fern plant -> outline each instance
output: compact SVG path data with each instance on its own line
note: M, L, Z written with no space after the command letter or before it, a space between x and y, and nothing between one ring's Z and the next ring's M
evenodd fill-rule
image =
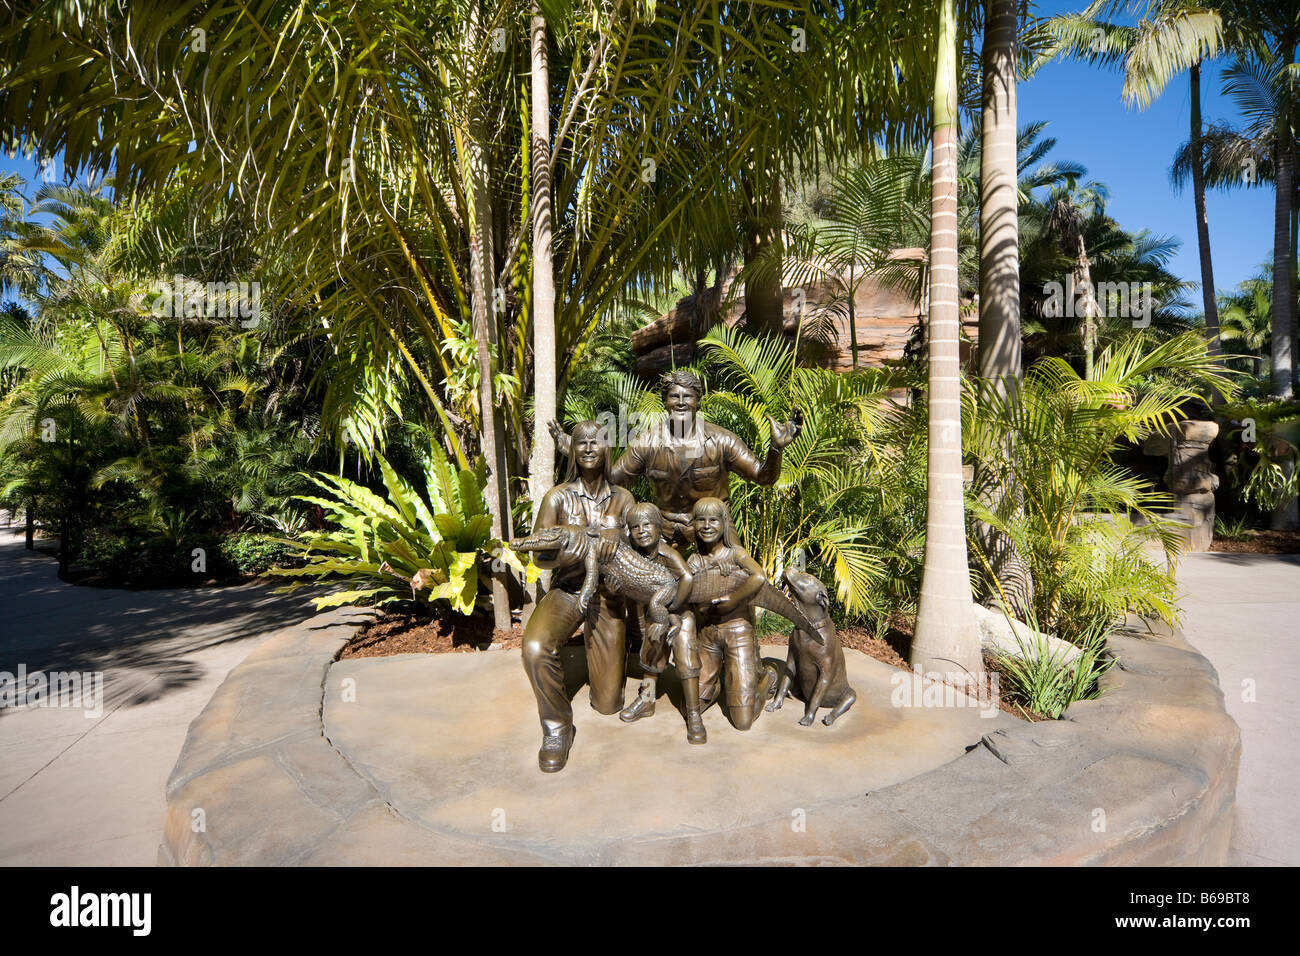
M302 567L279 567L270 574L301 579L278 590L286 594L314 582L344 578L359 586L315 598L316 609L365 602L381 606L401 600L446 601L461 615L474 613L486 564L497 561L524 574L519 558L490 534L491 518L485 503L486 464L480 459L475 468L453 470L440 447L432 442L426 464L426 499L401 477L382 455L375 455L387 493L386 498L350 480L327 473L305 476L329 496L299 496L300 501L321 507L337 527L309 535L304 541L284 541L304 562Z
M730 488L732 517L743 541L771 579L778 580L787 565L807 562L813 571L833 583L843 608L855 616L883 611L887 544L879 532L882 514L899 504L887 498L895 485L887 476L898 453L877 442L896 410L886 396L901 384L895 373L876 369L841 375L826 369L799 367L794 350L784 341L753 337L719 325L700 342L704 366L711 388L701 403L700 417L726 427L741 437L761 461L770 443L770 417L783 422L797 406L805 416L802 432L784 451L781 474L772 487L760 487L735 477Z

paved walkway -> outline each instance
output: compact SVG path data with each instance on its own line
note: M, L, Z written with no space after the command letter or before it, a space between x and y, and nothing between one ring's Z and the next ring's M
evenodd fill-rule
M1300 555L1277 556L1207 553L1185 556L1177 576L1184 595L1184 633L1188 641L1209 659L1218 672L1227 710L1241 728L1242 750L1237 791L1237 814L1231 846L1230 861L1239 865L1300 865L1300 748L1295 711L1300 673Z
M92 717L81 707L31 707L0 711L0 865L155 865L162 836L166 782L191 723L232 668L270 633L311 614L306 598L271 595L269 586L131 591L71 586L58 580L52 555L24 550L22 535L0 524L0 671L16 674L20 663L28 672L103 672L103 698Z

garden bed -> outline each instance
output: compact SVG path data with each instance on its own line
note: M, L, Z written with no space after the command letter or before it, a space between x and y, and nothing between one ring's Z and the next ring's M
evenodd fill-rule
M1230 538L1215 536L1210 548L1211 552L1255 554L1300 554L1300 531L1282 531L1261 530L1247 532L1243 535Z
M380 657L410 653L448 653L469 652L490 648L517 648L521 646L523 629L518 623L509 631L497 630L488 616L479 614L467 616L448 611L430 618L411 614L386 614L360 630L342 649L338 658Z

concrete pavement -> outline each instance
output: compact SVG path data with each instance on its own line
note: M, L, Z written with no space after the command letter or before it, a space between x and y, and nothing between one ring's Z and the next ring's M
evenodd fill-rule
M273 631L313 614L305 597L272 595L270 586L132 591L72 586L58 580L52 555L24 550L21 530L0 526L0 671L16 674L21 663L29 674L52 671L102 673L102 701L87 693L82 706L3 708L0 717L0 865L155 865L165 810L165 786L189 727L228 672Z
M1300 865L1300 739L1297 735L1297 706L1300 696L1300 555L1267 555L1204 553L1185 556L1176 575L1183 594L1183 629L1186 639L1212 662L1218 672L1228 712L1241 727L1242 751L1237 789L1237 810L1229 861L1237 865Z

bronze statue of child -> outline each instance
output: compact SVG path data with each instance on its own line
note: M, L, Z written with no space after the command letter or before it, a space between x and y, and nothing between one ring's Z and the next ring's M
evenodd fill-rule
M739 730L747 730L762 711L763 706L776 680L776 672L759 660L757 635L750 617L750 601L769 584L761 567L740 543L724 502L709 496L698 500L691 513L698 552L687 561L694 578L693 603L697 609L701 666L699 682L701 704L706 709L724 689L732 723Z
M678 578L677 594L669 605L670 626L666 634L662 629L645 627L644 608L641 612L643 640L639 657L644 673L637 696L619 715L623 721L630 722L654 714L658 677L667 666L670 647L682 686L687 725L687 741L693 744L705 744L707 736L700 712L700 659L695 633L694 616L687 603L692 590L693 576L681 554L666 542L663 535L663 515L653 503L641 502L630 506L625 515L629 541L640 554L666 568Z

